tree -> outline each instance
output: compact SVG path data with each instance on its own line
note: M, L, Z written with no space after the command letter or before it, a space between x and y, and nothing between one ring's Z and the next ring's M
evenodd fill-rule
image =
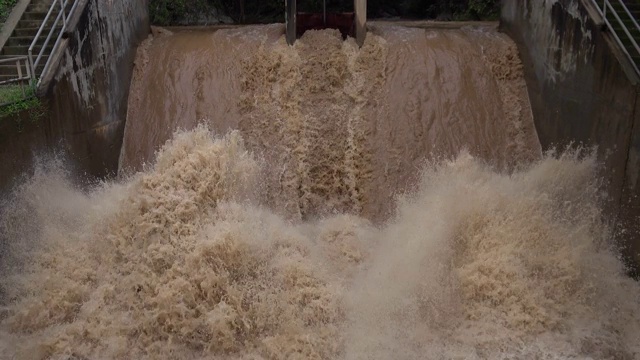
M150 13L152 23L158 25L169 25L176 24L184 20L189 15L205 13L209 11L216 11L224 13L238 23L261 23L284 22L284 0L150 0ZM499 14L499 0L368 0L368 13L371 18L376 18L389 16L419 19L433 19L443 15L451 19L466 20L475 20L496 19ZM353 0L327 0L327 8L332 11L353 11ZM298 8L302 11L322 11L322 0L298 0Z

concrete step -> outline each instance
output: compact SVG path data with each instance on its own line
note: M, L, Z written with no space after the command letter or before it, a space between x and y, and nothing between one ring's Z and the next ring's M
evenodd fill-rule
M43 5L35 5L32 3L27 7L26 12L33 13L42 13L46 14L50 9L51 3ZM67 13L73 5L71 1L69 1L69 3L65 9L66 9ZM57 5L56 6L53 11L56 15L59 11L60 7L61 6Z
M24 37L16 36L11 36L7 41L5 45L6 46L30 46L34 38L33 36ZM36 44L37 45L43 45L46 39L46 36L41 36ZM55 38L53 38L49 40L50 44L52 41L55 42Z
M29 37L34 38L37 33L39 29L38 27L33 27L35 28L17 28L13 31L12 37ZM61 26L57 26L56 33L59 33L62 28ZM44 31L48 31L51 29L49 28ZM47 34L44 32L43 30L43 34Z
M0 75L10 75L14 77L18 77L18 72L16 66L14 65L0 65ZM36 68L36 73L41 73L43 70L46 63L46 58L45 60L41 60L41 64ZM22 68L22 73L24 77L26 74L26 69L23 65Z
M29 46L4 46L1 51L0 54L5 55L15 55L13 56L27 55L28 53ZM45 48L45 53L50 53L53 47L53 43L51 43ZM36 46L33 50L34 55L40 52L43 46Z
M42 20L46 18L47 12L34 12L26 11L23 15L21 19L24 20Z
M53 2L52 0L47 0L49 1L32 1L28 7L27 6L27 11L31 11L35 12L36 11L43 12L47 12Z
M627 22L623 22L624 26L631 32L640 32L640 29L637 28L633 22L629 21ZM612 21L612 19L610 19L610 22L613 28L622 30L623 25L616 21Z
M9 58L14 58L17 56L13 55L1 55L0 53L0 60L11 59ZM43 54L42 59L46 59L47 59L49 55L47 54ZM34 54L34 62L36 59L37 54ZM41 60L41 61L42 62L43 60ZM47 60L44 60L45 61Z
M43 21L41 20L20 20L18 23L17 28L38 28L42 25ZM47 27L52 27L55 21L55 17L51 17L47 22ZM58 25L61 25L62 21L63 20L61 20Z
M623 43L631 45L631 42L628 35L626 33L622 28L615 28L612 30L616 33ZM630 33L635 41L640 45L640 32L634 31L630 31Z
M623 1L627 9L631 11L640 10L640 3L639 3L632 1ZM624 9L621 3L617 0L610 0L609 2L613 8L619 11L623 11L624 13Z
M627 13L622 10L618 10L617 14L621 21L626 24L633 24L632 20ZM609 11L608 10L607 15L608 20L612 23L619 23L619 22L615 15ZM638 11L632 11L631 14L633 18L637 23L639 18L640 20L640 10Z
M0 54L0 60L2 60L10 58L14 58L17 56L13 55L6 55Z

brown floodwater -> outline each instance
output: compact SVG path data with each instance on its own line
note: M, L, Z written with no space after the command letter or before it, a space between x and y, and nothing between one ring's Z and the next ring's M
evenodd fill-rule
M521 63L514 43L492 25L473 25L444 29L424 29L374 23L362 49L333 30L309 31L292 47L286 45L282 25L255 26L208 31L171 32L158 29L139 48L120 163L120 179L85 189L75 187L63 161L46 163L0 204L0 239L4 243L0 266L0 359L47 359L640 359L640 285L627 277L613 243L614 233L603 217L598 163L589 150L542 153L536 134Z

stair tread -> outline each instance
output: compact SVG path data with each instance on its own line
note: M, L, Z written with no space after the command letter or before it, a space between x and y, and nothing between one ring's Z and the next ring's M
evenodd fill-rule
M0 54L0 60L22 56L25 56L23 55L12 55ZM43 55L43 57L46 56L48 56L48 54L44 54L46 55Z
M27 49L31 46L29 45L7 45L9 46L4 46L3 49L6 48L12 49L21 48L25 48ZM48 47L53 46L53 43L51 42L46 46ZM36 46L36 47L40 47L43 45L41 44L37 45Z

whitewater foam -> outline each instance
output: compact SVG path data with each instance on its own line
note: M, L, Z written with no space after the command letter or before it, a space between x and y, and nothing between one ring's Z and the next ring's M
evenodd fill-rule
M264 165L254 160L237 132L217 139L203 126L180 133L159 152L155 166L121 184L105 184L85 194L73 188L59 169L40 173L19 189L2 211L2 232L12 256L4 258L2 286L4 295L1 325L4 353L21 358L74 357L81 358L269 358L367 359L530 358L638 358L640 286L627 277L611 246L611 234L600 213L595 159L575 152L548 156L513 174L498 172L469 154L424 166L417 192L398 199L398 214L379 228L354 215L337 215L313 221L291 222L254 203L254 191ZM7 259L22 260L17 268Z

